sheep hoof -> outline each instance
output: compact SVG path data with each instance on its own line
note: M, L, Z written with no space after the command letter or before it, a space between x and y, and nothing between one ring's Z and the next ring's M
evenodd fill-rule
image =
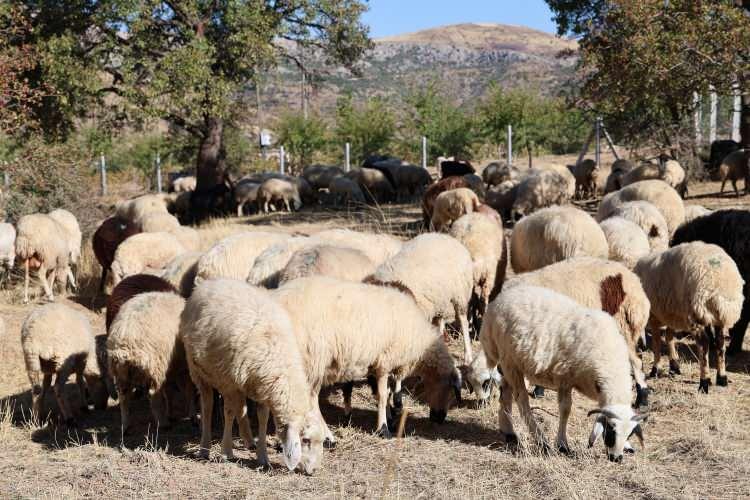
M387 439L391 439L392 438L392 434L388 427L386 423L384 423L377 432L377 436L378 435L383 438Z
M331 439L330 437L326 437L323 442L323 447L326 449L335 449L337 443L335 439Z
M76 419L72 417L65 419L65 425L70 428L74 428L78 427L78 424Z
M635 402L634 407L637 408L648 406L648 397L650 390L647 388L641 387L637 385L636 388L636 398Z
M651 370L649 374L649 378L658 378L659 374L658 369L656 365L654 365Z
M403 408L402 393L400 390L399 392L395 392L393 395L393 408L395 409L399 409Z
M701 393L708 394L709 390L708 390L710 383L710 379L706 378L707 379L701 379L699 383L699 387L698 392Z
M535 386L533 390L530 394L531 397L535 399L539 399L544 397L545 391L544 387L539 386Z
M198 451L196 455L198 459L207 460L210 458L210 451L207 449L203 449L203 448Z
M346 426L351 426L352 420L352 413L350 412L348 413L344 413L343 418L344 422Z
M565 443L558 445L558 452L561 454L568 456L572 456L573 454L569 447L566 443Z
M730 342L730 345L728 346L727 351L726 351L728 355L736 355L741 353L742 352L742 348L741 343Z
M671 375L681 375L681 373L680 366L678 362L674 360L670 360L669 365L670 376Z
M447 414L447 410L432 409L431 407L429 417L430 421L442 424L446 420Z
M716 381L716 386L720 386L725 387L728 385L728 379L726 375L721 376L717 374Z
M504 437L506 445L510 446L514 446L518 445L518 440L517 436L513 433L507 433L509 434L504 434Z

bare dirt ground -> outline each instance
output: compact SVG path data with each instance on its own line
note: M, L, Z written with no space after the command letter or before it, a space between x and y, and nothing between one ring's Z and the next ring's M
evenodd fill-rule
M694 343L688 337L680 343L683 375L651 380L650 414L644 429L646 446L620 464L609 463L600 442L592 450L586 447L592 421L585 415L595 404L576 394L568 431L574 456L544 455L526 440L526 426L514 415L522 446L516 451L506 448L496 430L498 410L497 394L488 407L477 408L471 394L460 408L453 408L442 426L429 421L427 408L415 397L404 398L409 413L405 439L384 440L374 435L376 406L366 386L356 390L352 425L344 424L340 392L324 392L321 407L339 441L336 449L325 452L323 467L314 478L285 471L278 453L271 451L272 472L257 471L254 450L245 450L239 438L235 441L237 462L223 463L196 459L199 434L186 419L177 423L169 432L157 431L150 424L148 403L142 400L135 410L136 430L129 436L121 436L117 403L111 400L108 410L82 417L78 429L36 424L29 419L30 389L23 362L19 332L23 320L35 305L21 305L18 287L0 291L0 314L7 327L0 348L0 498L290 498L400 497L405 498L497 498L516 497L594 498L611 497L644 498L748 498L750 486L750 341L742 354L729 360L729 387L712 387L708 396L697 393L698 374ZM329 211L303 212L290 215L254 216L202 230L206 244L239 229L278 229L308 233L327 227L353 227L364 230L385 231L406 237L419 229L420 210L415 206L393 206L357 214ZM81 296L62 300L86 313L97 331L103 331L103 315L97 312L93 291L98 272L88 249L81 270L83 289ZM718 182L691 186L689 203L698 203L710 208L749 207L750 197L718 196ZM555 435L558 414L555 393L533 403L550 439ZM218 456L220 430L216 428L214 450ZM646 351L644 366L650 370L652 355ZM453 340L456 354L460 353L459 340Z

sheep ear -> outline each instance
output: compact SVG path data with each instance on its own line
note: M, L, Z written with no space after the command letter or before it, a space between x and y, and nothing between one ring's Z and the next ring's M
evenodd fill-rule
M606 417L602 415L595 420L593 428L589 438L589 448L593 446L598 438L601 436L604 430L604 425Z
M286 433L286 437L283 444L283 459L285 464L290 471L295 470L301 459L302 452L301 449L301 443L299 434L296 430L289 428Z
M633 429L631 433L631 435L635 435L636 437L639 441L642 448L645 448L645 446L641 425L637 424Z

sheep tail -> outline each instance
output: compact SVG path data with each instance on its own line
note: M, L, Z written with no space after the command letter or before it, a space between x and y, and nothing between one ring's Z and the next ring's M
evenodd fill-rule
M42 371L40 359L38 353L34 352L25 352L24 357L27 373L32 386L32 394L35 395L41 394Z
M27 260L33 257L36 251L31 241L26 234L18 234L15 243L16 253L19 258L23 260Z

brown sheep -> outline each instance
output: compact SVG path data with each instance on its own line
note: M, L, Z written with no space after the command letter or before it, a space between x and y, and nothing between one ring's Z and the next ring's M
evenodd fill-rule
M178 295L178 292L173 285L161 278L153 275L145 274L136 274L124 278L113 290L107 301L105 322L106 326L106 331L109 332L110 327L121 307L130 299L139 294L149 292L172 292Z
M422 208L425 225L429 226L433 213L435 200L439 194L446 191L463 187L468 189L469 183L464 177L456 176L447 177L431 185L424 194L422 201Z
M739 197L739 192L736 184L739 179L744 180L745 186L745 194L750 194L750 186L747 184L750 177L750 148L733 152L726 156L719 167L719 173L721 184L720 194L723 194L726 181L730 180L737 197Z
M98 262L102 266L102 271L99 289L101 294L104 291L107 275L114 260L115 253L120 243L129 237L140 232L135 225L124 219L116 217L111 217L103 221L94 234L92 240L93 251Z

